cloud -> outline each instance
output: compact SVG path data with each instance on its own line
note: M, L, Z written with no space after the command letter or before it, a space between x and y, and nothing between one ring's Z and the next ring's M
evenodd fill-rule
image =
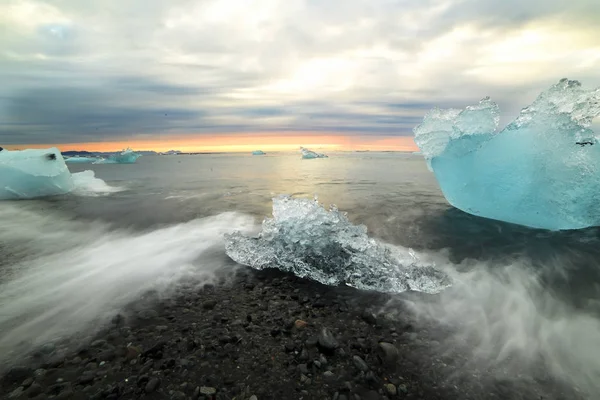
M566 8L561 0L538 0L529 2L482 0L293 0L282 2L277 0L129 1L106 0L101 2L8 0L0 4L0 76L4 77L0 97L0 142L8 144L79 142L125 138L140 134L216 134L223 132L314 131L356 135L408 135L428 108L434 105L462 107L489 94L502 105L507 120L545 88L563 77L582 80L585 86L600 86L600 42L594 23L600 15L600 4L595 0L575 0Z

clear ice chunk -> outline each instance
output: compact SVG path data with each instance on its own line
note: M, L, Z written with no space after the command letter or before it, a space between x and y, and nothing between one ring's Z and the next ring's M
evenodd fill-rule
M450 204L470 214L536 228L552 230L577 229L600 225L600 146L598 138L590 128L593 119L600 114L600 89L583 90L579 82L563 79L541 94L530 106L523 109L516 120L498 133L499 107L488 98L463 110L435 108L426 114L422 123L414 129L416 143L426 158L429 167L434 173L444 195Z
M422 262L413 250L381 243L367 235L367 228L363 225L352 225L344 214L332 206L329 212L321 206L316 199L296 199L286 196L281 196L273 199L273 218L264 219L261 233L256 237L248 237L239 232L226 235L226 253L230 258L239 263L257 269L276 268L332 286L343 284L360 289L391 293L398 293L410 290L431 293L436 293L451 285L449 278L431 264Z
M71 175L60 152L57 148L41 149L30 149L19 151L12 151L4 150L0 151L0 200L25 199L64 194L74 189L74 183Z

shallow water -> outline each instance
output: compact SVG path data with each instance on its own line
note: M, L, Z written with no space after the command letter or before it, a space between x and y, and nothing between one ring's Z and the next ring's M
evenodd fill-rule
M120 192L101 187L86 192L42 200L0 203L0 354L8 354L18 343L40 344L87 329L152 288L168 297L182 281L210 282L217 270L236 267L224 254L223 234L237 230L258 232L260 221L271 213L271 198L282 193L317 198L326 205L334 202L355 223L366 224L371 236L394 245L413 248L453 277L455 286L427 300L411 304L417 315L452 327L458 333L442 344L448 347L467 341L474 362L491 366L515 362L522 366L542 362L550 372L594 396L598 394L597 382L600 376L600 234L598 228L564 233L535 230L470 216L448 206L421 156L401 153L332 153L329 159L302 160L298 154L254 155L145 156L132 165L69 165L72 173L91 169L111 187L120 188Z

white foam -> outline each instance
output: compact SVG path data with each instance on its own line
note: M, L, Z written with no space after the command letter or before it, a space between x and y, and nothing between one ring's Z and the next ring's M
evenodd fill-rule
M72 174L73 181L75 186L73 193L78 195L87 196L98 196L118 192L124 190L124 188L111 186L101 179L95 177L95 171L87 170L82 172Z
M85 330L98 321L104 321L130 302L140 298L145 291L154 290L162 294L171 293L182 281L204 283L213 281L216 270L233 265L223 255L223 234L235 230L247 230L253 228L253 218L235 213L228 213L143 232L120 230L109 230L108 226L98 223L84 223L24 210L12 225L21 239L44 236L44 232L54 232L51 239L27 245L26 251L30 253L29 260L10 266L11 276L0 285L0 355L7 355L20 343L25 341L30 346L47 342L63 335L71 335ZM10 209L3 208L6 216L10 219ZM47 246L60 243L56 248ZM0 242L5 235L0 232Z

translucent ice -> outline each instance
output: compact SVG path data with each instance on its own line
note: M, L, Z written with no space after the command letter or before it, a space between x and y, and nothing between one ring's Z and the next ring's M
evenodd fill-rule
M112 155L105 159L101 159L94 162L94 164L134 164L141 155L135 152L132 149L128 148L127 149L119 153Z
M364 225L355 226L348 221L347 217L333 206L328 212L316 200L304 199L294 199L284 196L273 199L273 218L263 220L262 231L257 237L248 237L238 232L227 235L226 250L228 256L238 263L258 269L276 268L329 285L344 284L361 289L395 293L411 290L432 293L439 292L450 284L449 279L432 265L422 262L412 250L383 244L367 236L367 229Z
M597 137L590 128L593 118L600 114L600 89L585 91L578 82L564 79L539 96L530 106L522 110L518 118L498 133L499 107L488 98L463 110L443 110L436 108L427 113L422 123L414 129L415 141L423 153L449 203L465 212L484 217L548 230L576 229L600 225L600 145Z
M75 187L70 173L60 152L56 147L42 150L32 149L17 151L0 150L0 200L13 199L26 199L38 197L56 195L68 193Z
M91 157L71 156L73 157L66 158L65 161L66 163L81 164L88 163L92 163L98 160L97 158Z
M305 148L301 148L302 158L305 159L325 158L328 158L328 156L324 154L318 153L315 152Z
M251 153L254 155L265 155L266 153L261 150L256 150Z

